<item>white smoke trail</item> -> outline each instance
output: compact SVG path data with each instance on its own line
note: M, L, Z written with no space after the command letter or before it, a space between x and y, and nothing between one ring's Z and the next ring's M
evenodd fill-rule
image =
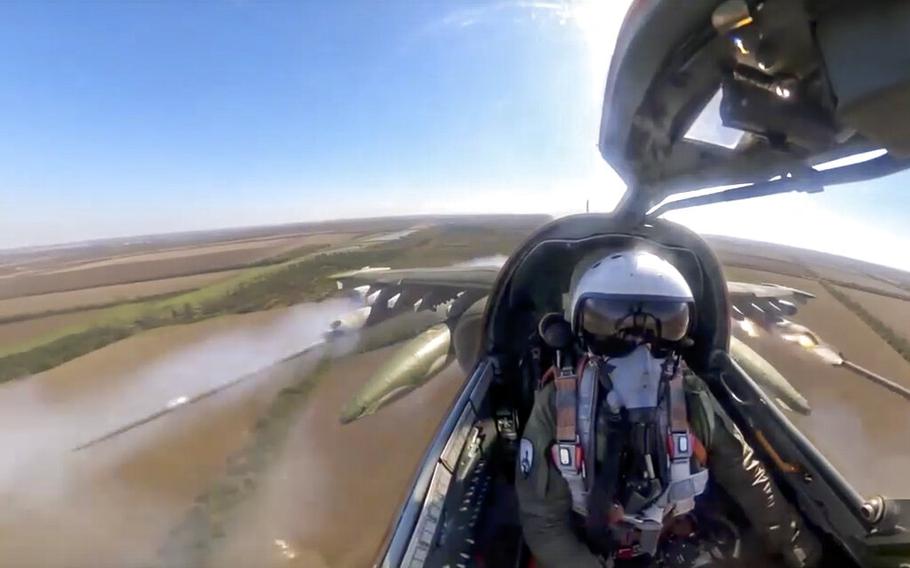
M279 317L259 325L233 327L167 353L156 361L145 365L128 378L121 381L121 388L115 393L120 402L112 400L112 406L122 408L124 399L145 402L131 405L128 416L115 412L110 414L101 431L95 431L90 439L107 436L104 432L122 429L134 423L140 425L150 419L228 387L259 374L277 363L322 343L324 330L337 315L355 308L358 304L350 299L333 299L316 304L302 304L290 308Z
M302 348L320 341L328 321L358 304L341 298L317 304L301 305L274 313L237 316L149 332L112 345L48 372L0 388L0 406L10 412L0 422L0 439L11 452L0 465L0 478L6 514L0 515L0 549L17 552L7 560L22 566L41 559L41 565L83 565L87 558L112 555L114 564L137 563L158 545L160 526L175 523L199 489L195 486L220 459L221 440L206 442L213 427L251 427L256 414L281 388L301 379L318 361L318 356L292 358ZM130 428L83 452L71 452L72 447L124 427ZM216 435L234 441L239 433L219 430ZM214 391L219 393L203 403L199 395ZM91 511L93 523L83 523L87 511ZM92 378L91 371L107 376ZM162 346L180 344L174 349Z
M473 258L469 260L454 264L453 267L500 267L505 263L508 258L506 255L499 254Z

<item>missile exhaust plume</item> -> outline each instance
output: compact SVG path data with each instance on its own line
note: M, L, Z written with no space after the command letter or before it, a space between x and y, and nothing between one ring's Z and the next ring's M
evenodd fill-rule
M372 306L363 306L345 314L330 323L327 335L340 335L352 333L364 327L372 311Z
M508 258L506 255L495 255L472 258L466 261L454 264L453 266L460 267L500 267L505 263Z
M807 327L795 323L788 320L784 320L778 324L779 336L783 340L797 344L808 352L812 353L831 366L844 368L863 378L880 386L910 401L910 389L901 385L851 361L847 360L842 354Z
M750 337L754 338L759 336L758 326L756 326L754 322L747 318L745 318L737 321L737 325Z

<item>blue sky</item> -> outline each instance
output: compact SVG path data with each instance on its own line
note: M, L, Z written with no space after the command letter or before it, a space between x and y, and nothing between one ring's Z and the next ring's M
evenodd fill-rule
M42 244L99 237L316 219L405 213L506 211L563 213L582 210L587 198L595 209L610 209L624 188L595 149L601 93L612 46L624 9L623 2L504 1L479 4L411 1L379 4L368 2L211 2L6 1L0 4L0 247ZM836 188L810 202L830 224L830 215L847 215L882 232L906 232L903 213L910 201L896 190L902 177L867 184L858 191ZM682 221L717 232L726 230L710 211ZM805 240L805 235L777 231L775 241ZM776 198L767 207L780 208L790 202Z

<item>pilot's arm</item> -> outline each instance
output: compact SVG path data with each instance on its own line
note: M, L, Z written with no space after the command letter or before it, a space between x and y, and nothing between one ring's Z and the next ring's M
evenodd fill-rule
M708 466L711 476L736 501L752 525L764 539L767 547L772 551L782 555L788 566L796 568L815 565L819 562L820 545L813 534L803 527L801 518L783 497L763 465L755 455L753 449L744 439L741 432L712 395L702 380L690 372L686 377L687 404L693 429L701 437L710 439L704 440L708 455Z
M516 471L516 488L524 537L539 565L545 568L568 566L584 568L603 566L599 560L579 538L573 530L571 496L567 483L553 463L550 454L550 447L555 438L555 387L551 382L536 393L534 404L523 433Z

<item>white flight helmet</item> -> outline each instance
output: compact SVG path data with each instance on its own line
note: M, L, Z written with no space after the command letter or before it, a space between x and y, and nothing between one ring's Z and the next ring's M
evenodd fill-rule
M670 263L650 252L634 250L611 253L593 264L578 279L570 299L568 318L574 332L591 352L598 354L616 356L626 354L642 343L650 343L654 347L672 345L683 339L689 330L690 314L694 300L691 290L682 274Z

